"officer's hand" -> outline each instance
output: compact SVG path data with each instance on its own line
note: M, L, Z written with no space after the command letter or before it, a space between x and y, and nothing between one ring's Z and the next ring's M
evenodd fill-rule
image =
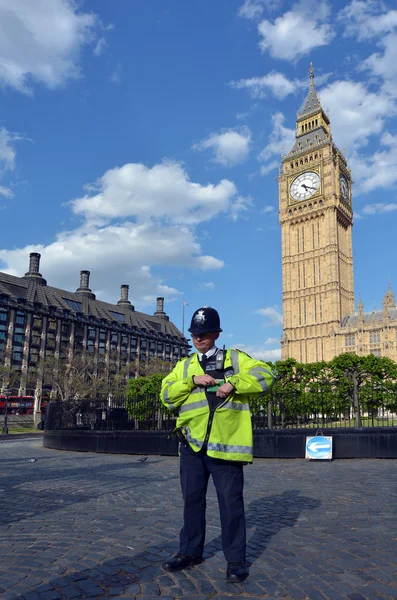
M194 382L196 386L205 386L205 387L216 384L216 380L214 378L207 374L200 376L195 375L193 379L193 383Z
M228 382L226 382L219 387L216 393L216 396L221 398L225 398L230 395L234 388L232 384Z

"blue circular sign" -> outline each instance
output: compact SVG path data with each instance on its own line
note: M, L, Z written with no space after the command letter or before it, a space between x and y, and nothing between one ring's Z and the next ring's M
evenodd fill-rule
M306 457L315 459L319 459L330 458L330 454L332 453L332 440L329 439L323 436L314 436L316 437L307 438L306 443Z

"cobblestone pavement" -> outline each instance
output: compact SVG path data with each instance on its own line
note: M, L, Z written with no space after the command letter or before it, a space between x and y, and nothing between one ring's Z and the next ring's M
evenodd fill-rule
M225 582L225 563L220 544L220 526L214 488L209 487L206 559L203 564L175 574L166 573L161 568L162 561L177 551L182 512L177 458L152 456L140 463L137 456L62 452L43 448L38 438L0 440L0 599L5 600L47 600L93 598L117 598L147 600L208 599L223 600L230 597L296 600L397 598L397 460L342 460L331 462L295 460L257 460L245 468L250 576L242 585Z

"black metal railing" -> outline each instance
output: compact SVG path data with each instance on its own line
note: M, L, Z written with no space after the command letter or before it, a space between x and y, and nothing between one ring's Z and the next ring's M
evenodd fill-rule
M323 388L319 390L302 391L292 390L281 393L273 392L264 398L257 399L251 403L251 415L254 429L303 429L369 427L397 427L397 399L395 390L376 387L361 390L359 400L360 410L358 416L353 400L345 390ZM117 430L172 430L176 423L176 416L164 408L157 397L143 396L134 400L124 396L52 402L48 405L46 419L46 429L58 430L73 429L112 431Z

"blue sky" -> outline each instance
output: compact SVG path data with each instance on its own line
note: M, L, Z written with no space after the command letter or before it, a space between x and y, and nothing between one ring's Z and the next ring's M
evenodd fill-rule
M79 270L91 270L90 286L100 299L114 302L120 298L120 284L130 284L130 299L137 309L153 313L157 296L164 296L166 313L181 329L183 300L185 300L185 330L195 309L206 303L220 310L223 329L222 341L269 360L280 357L279 341L282 331L281 264L277 177L281 154L292 149L296 115L307 94L309 62L313 61L317 93L330 117L334 141L346 154L354 178L353 199L355 217L353 237L356 304L360 297L367 312L380 307L389 279L396 292L395 257L397 158L397 13L394 2L363 1L201 0L195 3L184 0L36 0L0 0L0 217L1 221L0 270L21 276L27 271L29 251L41 252L41 272L51 285L74 291L79 285Z

